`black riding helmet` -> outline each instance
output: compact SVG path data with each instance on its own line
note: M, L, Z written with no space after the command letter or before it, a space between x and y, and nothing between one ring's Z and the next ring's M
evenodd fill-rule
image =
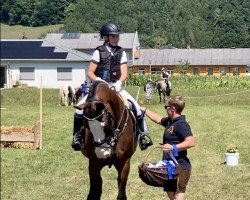
M117 35L123 33L123 32L119 25L113 22L108 22L104 24L103 24L100 30L100 34L102 39L103 37L104 36L113 35Z

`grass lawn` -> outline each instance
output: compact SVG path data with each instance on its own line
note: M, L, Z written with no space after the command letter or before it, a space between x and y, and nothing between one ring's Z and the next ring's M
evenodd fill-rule
M53 32L58 32L60 27L64 26L62 25L64 24L52 25L37 27L29 27L18 25L11 26L4 24L1 23L1 39L21 39L23 35L24 32L25 34L25 36L29 39L36 39L41 38L42 34L45 36L50 29Z
M228 200L244 200L249 199L250 193L249 189L250 177L249 169L250 165L249 149L250 143L250 92L243 89L231 90L226 89L214 90L200 90L191 89L185 90L173 91L173 94L182 94L186 100L186 107L183 113L186 117L192 128L197 144L195 148L189 150L189 156L193 166L192 176L187 189L186 197L190 200L213 200L217 199ZM78 152L73 152L71 145L74 107L63 107L58 105L58 90L46 89L43 95L43 150L1 148L1 200L9 199L16 200L23 199L27 200L40 199L66 200L71 199L86 199L88 192L88 160ZM1 90L1 107L6 108L1 113L1 125L8 126L32 126L39 118L39 90L34 88L24 89L15 88ZM159 149L154 151L146 158L148 151L140 151L139 146L131 161L131 167L127 189L127 195L129 200L138 200L145 199L154 200L167 199L166 194L159 188L155 188L145 185L138 176L138 167L145 159L149 161L160 160L162 154ZM117 191L116 172L114 168L105 167L102 172L103 180L103 191L102 200L116 199ZM239 165L235 167L229 167L224 164L227 146L232 143L238 146L240 154ZM147 119L151 136L155 145L162 141L163 128ZM163 104L158 104L158 97L153 94L153 104L144 106L165 116ZM134 96L136 96L137 87L129 87L128 91ZM140 92L139 101L143 100L144 96Z

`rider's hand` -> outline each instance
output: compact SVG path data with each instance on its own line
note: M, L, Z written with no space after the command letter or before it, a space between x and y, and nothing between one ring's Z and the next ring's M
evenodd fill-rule
M122 83L119 79L117 82L113 84L113 87L115 87L115 90L118 92L122 91L121 90Z
M99 77L98 77L94 80L97 81L101 81L107 83L107 82Z

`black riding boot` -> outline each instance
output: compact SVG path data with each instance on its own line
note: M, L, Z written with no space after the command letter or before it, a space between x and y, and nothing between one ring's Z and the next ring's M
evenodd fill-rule
M84 136L82 134L81 129L83 121L83 117L82 116L75 113L74 120L73 137L72 145L71 145L72 147L75 151L79 151L84 148Z
M150 146L154 144L153 143L149 135L145 130L145 126L146 124L145 120L143 116L137 118L137 133L139 137L139 145L141 149L141 150L145 150L146 149Z

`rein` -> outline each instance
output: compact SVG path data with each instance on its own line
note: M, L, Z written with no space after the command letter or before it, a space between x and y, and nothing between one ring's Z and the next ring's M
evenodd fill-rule
M110 145L113 147L115 146L117 142L119 137L123 132L125 129L127 125L129 115L128 110L128 109L126 106L123 110L121 117L119 121L118 125L113 134L113 137L111 137ZM119 128L124 114L126 110L126 118L123 128L120 130Z

